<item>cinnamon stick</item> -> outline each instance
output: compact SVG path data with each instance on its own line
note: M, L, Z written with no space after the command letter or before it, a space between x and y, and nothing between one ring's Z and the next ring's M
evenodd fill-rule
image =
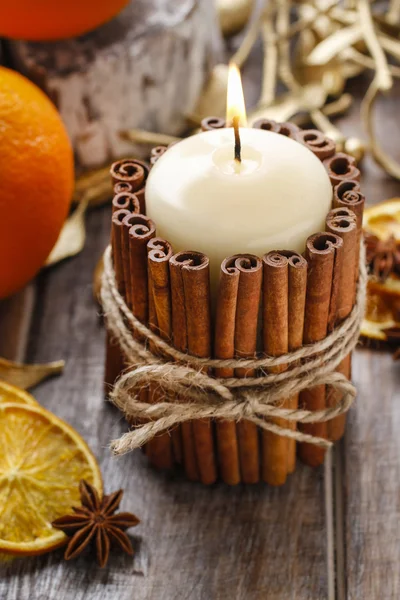
M236 257L231 257L222 262L221 267L216 308L214 351L215 357L221 359L235 358L235 327L238 291L240 272L235 266ZM226 420L218 420L216 426L218 457L222 480L229 485L237 485L240 481L240 469L238 443L235 422ZM223 378L229 378L234 376L234 369L228 368L215 369L215 376Z
M253 124L253 128L257 129L261 129L267 131L271 131L277 133L279 133L279 124L275 121L271 119L263 118L258 118Z
M157 161L167 150L167 146L160 146L162 145L152 148L150 158L150 163L152 167Z
M332 156L324 160L323 163L328 173L328 175L333 186L335 186L345 180L354 180L359 181L360 177L360 172L356 165L356 161L354 157L341 152L337 152Z
M146 162L136 159L129 158L114 162L111 167L110 172L114 186L118 183L129 183L132 189L131 191L135 193L140 203L140 212L145 215L146 211L145 200L145 188L146 180L148 176L150 168Z
M132 191L132 187L129 182L123 182L119 181L114 185L113 189L114 195L116 195L120 193L131 193Z
M355 278L358 280L360 247L362 231L363 214L365 203L365 196L361 193L359 181L353 180L346 180L335 186L333 196L333 208L346 207L350 209L355 213L357 222L357 245Z
M307 280L307 262L304 257L297 253L289 251L281 251L288 259L289 282L288 289L288 350L291 352L296 350L302 346L303 338ZM288 473L294 472L296 464L296 441L288 438ZM289 400L288 404L290 408L295 409L298 407L299 399L299 394L295 394ZM290 421L289 428L296 430L297 426L294 421Z
M336 153L336 145L334 141L323 134L323 133L316 129L307 129L303 130L299 129L297 135L297 140L308 148L322 161L331 157Z
M209 116L204 118L203 118L201 122L201 127L202 131L209 131L209 130L225 128L226 126L226 120L220 117Z
M208 357L211 353L211 323L209 269L209 259L203 254L196 252L181 252L170 258L170 266L172 297L172 318L174 345L179 349L200 357ZM184 456L184 465L188 477L193 480L199 479L206 484L210 484L214 482L217 476L211 425L210 420L203 419L182 424L182 436Z
M297 140L297 135L300 130L300 129L296 124L289 122L283 122L278 124L278 133L285 136L295 140Z
M309 237L306 244L306 258L308 263L307 284L303 340L304 344L315 343L325 338L328 332L331 305L336 303L336 298L332 296L332 292L335 269L335 259L338 252L342 249L343 243L342 239L334 234L320 232ZM326 385L319 385L301 392L300 397L300 404L308 410L320 410L326 408ZM325 449L306 443L299 443L299 455L303 462L311 466L318 466L324 461ZM327 438L328 433L326 421L313 424L301 424L300 429L305 432L323 438Z
M168 242L160 238L153 238L147 243L148 259L149 310L149 328L162 338L169 341L172 335L170 282L169 269L169 260L173 254L171 246ZM146 453L151 463L158 468L171 468L173 463L172 440L168 432L152 439L147 445ZM163 400L163 395L157 387L150 386L150 402L155 403Z
M287 257L278 252L271 251L263 257L263 349L270 356L280 356L288 352L288 261ZM262 479L270 485L284 485L288 472L288 441L286 437L280 436L268 431L262 431ZM288 427L288 422L281 418L271 418L272 422L283 427ZM270 372L279 373L286 369L285 364L272 368ZM289 408L289 398L282 402L281 407Z
M236 256L235 268L240 272L237 299L235 327L235 349L237 358L247 358L254 357L257 347L257 329L260 304L262 280L262 261L254 255L245 254ZM255 483L259 481L260 473L259 441L257 428L253 423L244 420L237 423L237 433L239 445L239 456L241 471L241 478L244 483ZM254 376L254 369L241 369L235 369L235 375L239 377Z
M132 212L136 213L140 213L140 206L139 201L136 196L136 195L130 192L121 192L113 196L112 203L112 211L115 212L116 210L125 209Z
M117 287L120 294L125 298L125 284L122 260L122 231L121 233L123 219L130 214L128 210L123 209L113 213L112 219L111 238L112 254ZM111 386L112 386L124 367L124 359L120 348L116 342L112 339L110 334L107 330L106 335L106 350L104 380L105 382L104 390L107 395Z
M355 273L358 268L357 258L358 254L357 241L358 237L357 226L357 219L355 213L346 207L340 207L330 211L327 217L326 224L327 231L338 235L343 241L343 262L340 274L340 279L337 302L335 324L339 324L343 320L348 317L354 305L356 294L356 284ZM328 431L329 439L335 441L341 438L344 434L346 419L346 415L340 415L328 422ZM327 406L334 406L340 402L342 394L332 388L328 388L327 393ZM344 374L349 380L351 376L351 353L338 366L337 371Z

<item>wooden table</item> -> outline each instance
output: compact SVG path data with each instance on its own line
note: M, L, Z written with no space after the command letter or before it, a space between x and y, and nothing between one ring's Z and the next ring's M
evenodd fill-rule
M92 294L92 272L109 238L109 208L91 211L87 217L88 235L86 247L79 256L45 272L18 297L2 302L0 324L0 355L37 362L63 358L67 361L64 375L38 386L34 392L38 401L77 428L99 459L107 491L125 487L123 509L136 513L142 521L132 537L136 552L134 559L117 553L103 571L85 557L65 564L62 550L37 558L15 560L0 567L0 600L215 600L318 600L322 599L397 600L400 596L400 391L400 369L388 353L360 346L354 356L354 378L359 390L358 402L351 410L345 439L337 446L323 468L312 470L300 464L285 486L277 490L263 485L233 488L220 484L208 488L185 481L182 477L152 471L140 450L118 459L111 456L107 446L111 439L127 429L122 417L103 397L104 332ZM399 186L366 158L363 167L363 188L370 204L399 194ZM386 146L399 156L398 91L378 104L377 118ZM255 102L261 62L253 58L244 73L249 104ZM346 134L361 135L358 101L350 113L340 121ZM365 89L366 81L354 81L350 90L358 96Z

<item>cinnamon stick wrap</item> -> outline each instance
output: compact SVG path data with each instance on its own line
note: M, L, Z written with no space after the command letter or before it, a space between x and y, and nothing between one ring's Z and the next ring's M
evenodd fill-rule
M150 167L146 162L130 158L120 160L113 163L110 170L111 177L114 185L121 182L130 184L133 192L136 194L140 204L140 211L142 214L146 214L145 199L145 184L149 173Z
M215 357L221 359L235 358L235 326L240 272L235 266L236 256L223 260L221 266L216 307L214 351ZM224 482L234 486L240 482L240 469L238 444L235 422L224 420L217 420L216 427L219 465L221 477ZM234 376L234 369L228 368L215 369L215 376L223 378L229 378Z
M174 345L179 349L199 357L209 357L211 353L211 319L210 298L209 259L202 253L189 251L175 254L170 260L170 267L172 298L172 320ZM185 472L192 481L199 479L205 484L210 484L216 481L217 474L212 431L212 425L208 418L182 424L182 436Z
M263 347L266 354L270 356L280 356L287 353L288 349L288 258L278 252L273 251L263 256ZM262 479L271 485L284 485L288 472L288 439L268 431L262 431ZM281 418L272 418L272 422L286 428L289 422ZM271 372L283 372L286 368L285 364L271 369ZM282 401L282 407L289 408L289 399Z
M167 150L167 146L160 145L155 147L151 149L150 164L153 166L157 161Z
M112 211L114 212L121 209L125 209L132 212L136 213L140 213L140 206L139 201L135 194L128 192L121 192L114 195L112 202Z
M169 260L173 254L171 245L166 241L160 238L153 238L147 243L148 261L149 316L149 328L158 335L167 341L171 339L172 332L171 309L171 297L169 267ZM166 433L153 438L146 446L146 453L150 461L155 467L164 469L171 468L173 464L172 437ZM154 403L163 401L163 394L157 386L150 386L150 401ZM180 434L180 428L174 432Z
M355 272L358 271L358 257L359 249L357 245L358 241L357 220L355 213L346 207L340 207L330 211L326 220L326 227L328 231L337 235L343 240L343 259L338 290L335 324L338 324L349 316L354 305L356 296L356 283ZM344 434L346 419L344 413L327 422L329 439L335 441L341 438ZM330 387L327 389L327 406L334 406L340 402L342 398L342 394ZM351 374L351 353L338 366L337 371L343 374L350 380Z
M116 195L120 193L131 193L132 191L132 186L127 182L118 182L114 185L113 189L114 195Z
M226 127L226 123L225 119L221 117L209 116L204 118L203 118L201 122L201 128L203 132L215 129L219 129L224 128Z
M297 140L309 149L322 161L334 155L336 151L336 146L335 142L316 129L309 129L303 130L299 129L297 133Z
M125 298L125 283L122 259L122 223L124 218L131 213L128 210L122 209L114 212L112 216L111 241L114 268L117 287L120 294ZM106 396L112 386L124 367L124 359L120 347L111 337L108 331L106 333L106 351L104 375L104 391Z
M248 254L234 256L234 266L239 272L239 280L237 296L235 323L235 357L240 358L250 358L255 356L257 348L257 335L262 283L262 262L258 257ZM247 483L255 483L259 481L260 475L260 464L258 430L253 423L244 420L237 423L237 434L239 446L239 457L242 482ZM235 369L235 377L255 376L254 369L241 369Z
M356 165L355 158L339 151L329 158L325 159L323 163L326 169L332 185L335 186L346 180L354 180L359 181L360 177L360 172Z
M334 287L333 283L335 271L335 265L340 263L334 259L343 246L343 240L334 234L320 232L309 237L306 244L306 259L308 263L307 282L303 342L307 344L318 342L325 338L328 332L328 327L330 316L331 306L336 304L337 300L332 292ZM326 385L320 385L302 391L300 395L300 403L306 410L320 410L326 408ZM303 462L311 466L317 466L323 463L325 450L307 443L299 443L299 455ZM326 421L312 424L302 424L298 427L306 433L326 439L328 434Z

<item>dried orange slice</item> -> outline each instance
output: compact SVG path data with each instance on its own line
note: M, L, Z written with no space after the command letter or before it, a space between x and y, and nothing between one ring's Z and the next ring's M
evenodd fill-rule
M381 239L386 239L393 235L395 239L400 241L400 198L394 198L381 203L379 203L366 209L363 218L363 228Z
M100 470L95 458L82 438L72 427L39 405L32 405L13 402L0 404L0 552L15 554L34 555L49 551L63 544L67 539L65 534L51 526L53 520L71 511L73 505L80 505L79 480L86 479L102 493L102 482Z
M394 274L388 277L384 282L377 281L371 278L368 283L368 294L366 315L361 328L361 335L368 338L383 341L387 341L385 330L399 325L400 305L400 278ZM393 235L400 243L400 198L393 199L377 204L365 210L363 220L363 229L384 241Z
M38 404L35 399L31 395L20 388L17 387L2 381L0 381L0 405L6 403L13 403L34 405L37 406Z

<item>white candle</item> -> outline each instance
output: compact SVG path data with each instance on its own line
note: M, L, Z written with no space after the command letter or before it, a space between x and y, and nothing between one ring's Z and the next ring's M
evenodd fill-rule
M183 140L172 147L158 160L151 171L146 184L146 198L147 214L155 221L158 235L168 240L176 251L193 250L205 253L210 259L212 286L216 285L222 260L226 257L239 253L251 253L260 256L269 251L285 249L304 252L307 236L325 229L325 219L331 205L332 187L324 167L309 149L288 137L268 131L244 128L240 129L242 163L234 161L234 133L232 127L200 133Z

